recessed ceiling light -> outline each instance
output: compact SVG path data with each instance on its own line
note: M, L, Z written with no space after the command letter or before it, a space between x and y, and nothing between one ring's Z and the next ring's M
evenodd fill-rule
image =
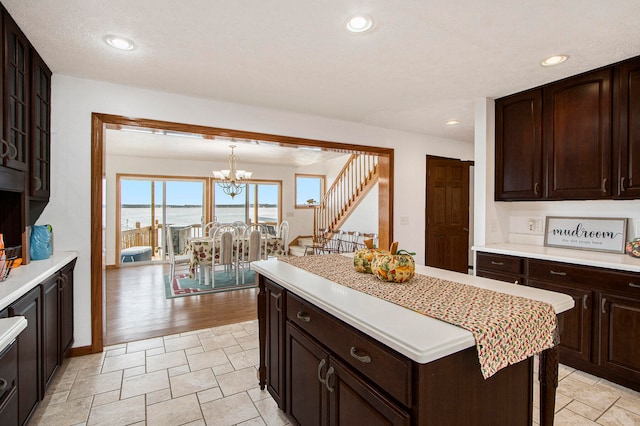
M130 40L126 38L112 35L104 36L104 41L109 45L114 48L121 50L129 51L134 49L135 47L134 43Z
M542 61L541 64L543 66L552 66L557 65L567 60L569 56L567 55L555 55L557 56L552 56Z
M346 25L348 30L352 32L357 33L365 32L371 29L373 24L372 19L366 16L362 15L356 15L349 18Z
M450 120L445 122L446 125L456 125L460 123L460 121L458 120Z

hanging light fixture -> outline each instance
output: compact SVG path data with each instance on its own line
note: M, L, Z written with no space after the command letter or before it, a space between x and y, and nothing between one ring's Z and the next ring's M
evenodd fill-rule
M227 156L227 161L229 169L220 170L218 171L214 170L212 172L217 184L222 188L223 192L232 198L241 193L247 182L252 177L252 172L237 169L237 164L238 156L234 154L235 145L230 145L231 151L231 155Z

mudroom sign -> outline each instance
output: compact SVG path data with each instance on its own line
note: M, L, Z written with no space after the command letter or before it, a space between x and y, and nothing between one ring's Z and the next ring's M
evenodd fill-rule
M547 216L546 221L544 245L550 247L557 247L617 253L624 253L624 249L626 240L627 218L593 218L561 217Z

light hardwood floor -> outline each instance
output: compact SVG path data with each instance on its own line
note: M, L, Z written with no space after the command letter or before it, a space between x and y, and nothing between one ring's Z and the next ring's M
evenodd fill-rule
M104 342L106 346L138 340L169 335L257 319L256 288L169 299L165 299L164 277L168 272L168 265L153 265L124 267L106 271L106 308L105 315L106 329Z

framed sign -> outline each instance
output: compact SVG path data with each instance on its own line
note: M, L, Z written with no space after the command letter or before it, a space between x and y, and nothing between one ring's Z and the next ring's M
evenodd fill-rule
M627 225L627 218L595 218L561 217L547 216L546 221L544 246L557 247L617 253L624 253Z

